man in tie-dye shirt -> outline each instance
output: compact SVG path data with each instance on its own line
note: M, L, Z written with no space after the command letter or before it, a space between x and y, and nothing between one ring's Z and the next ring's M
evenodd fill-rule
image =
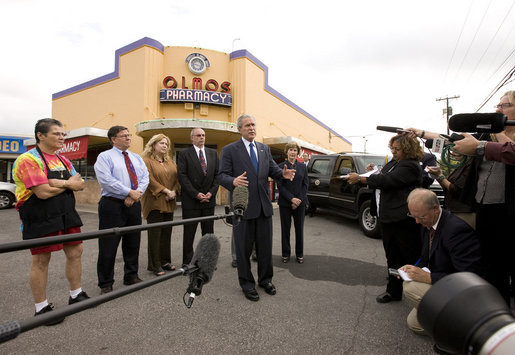
M73 191L78 191L84 189L84 183L68 159L55 153L63 146L66 135L63 130L62 124L56 120L47 118L37 121L35 128L36 147L19 156L13 167L13 175L16 185L16 194L17 200L16 207L19 212L22 223L21 227L23 239L29 239L75 233L80 233L81 220L75 209L75 200ZM32 263L30 271L30 284L35 304L36 316L53 310L53 305L47 301L46 289L51 252L63 249L66 256L66 276L70 285L69 305L90 298L81 288L81 258L83 247L82 241L74 241L31 248L32 258ZM51 325L62 322L65 318L61 318L46 324Z

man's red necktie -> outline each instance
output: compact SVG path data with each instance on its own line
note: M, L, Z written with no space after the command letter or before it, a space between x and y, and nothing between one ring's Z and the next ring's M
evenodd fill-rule
M133 165L126 151L122 152L124 156L126 167L129 174L130 179L131 183L131 189L136 190L138 186L138 182L136 173Z
M432 226L429 231L429 249L431 249L433 240L435 234L435 230Z
M199 151L199 158L201 167L204 175L208 174L207 173L207 166L205 158L203 154L203 152L201 148Z

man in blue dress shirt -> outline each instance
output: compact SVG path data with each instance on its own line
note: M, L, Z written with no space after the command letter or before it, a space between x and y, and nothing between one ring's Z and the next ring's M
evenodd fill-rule
M101 197L98 210L99 222L99 229L107 229L118 227L141 225L142 221L140 200L149 183L149 176L147 168L140 156L127 150L131 143L131 135L126 127L120 126L112 126L108 132L108 138L113 147L109 150L102 152L98 157L94 167L97 179L101 188ZM140 245L140 231L104 238L99 238L99 252L97 264L98 285L102 294L113 291L114 275L114 267L117 249L121 239L124 264L124 285L131 285L142 281L138 276L138 261Z

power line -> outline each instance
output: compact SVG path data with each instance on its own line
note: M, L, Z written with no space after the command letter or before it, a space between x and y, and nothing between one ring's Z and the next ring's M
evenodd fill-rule
M489 67L491 67L495 61L504 46L504 45L508 40L511 34L514 32L515 28L515 22L508 32L498 50ZM505 59L493 72L488 78L485 82L486 83L490 81L497 73L509 60L511 56L515 53L515 49L513 49ZM512 4L515 4L515 0L514 3Z
M515 75L515 66L513 66L510 70L504 77L501 81L492 91L482 103L476 111L477 112L486 105L487 102L505 85L509 82L511 81L511 77Z
M474 1L472 1L470 5L466 16L464 21L459 35L454 48L451 58L446 70L444 78L444 83L445 83L447 78L448 72L453 61L456 52L463 33L466 24L470 15L472 7L474 3Z
M498 67L493 74L489 77L487 81L489 81L503 66L507 63L511 56L513 56L515 53L515 48L514 48L507 57Z
M474 35L473 39L471 41L463 58L456 73L455 77L455 81L465 61L472 46L475 41L480 30L485 19L491 4L493 0L490 0L490 1L486 10L483 15Z
M471 80L470 79L476 71L479 65L490 48L493 42L497 36L500 30L507 18L510 14L515 4L515 1L514 1L504 17L502 21L498 27L494 35L489 42L486 48L483 52L481 56L473 70L469 76L468 80Z

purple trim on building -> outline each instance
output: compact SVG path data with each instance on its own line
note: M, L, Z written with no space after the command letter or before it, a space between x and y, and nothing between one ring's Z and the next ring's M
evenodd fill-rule
M262 62L249 52L243 49L244 50L238 50L230 53L230 60L241 58L247 58L263 70L265 74L265 90L303 114L310 118L317 123L328 130L337 137L342 139L348 143L352 145L353 144L338 133L323 123L291 101L270 86L268 84L268 67Z
M148 46L154 48L163 53L164 53L164 46L159 42L149 37L145 37L141 39L116 50L115 55L115 68L114 72L105 75L70 88L53 94L52 96L52 100L55 100L61 97L86 89L109 81L115 79L119 77L119 60L120 56L143 46Z

